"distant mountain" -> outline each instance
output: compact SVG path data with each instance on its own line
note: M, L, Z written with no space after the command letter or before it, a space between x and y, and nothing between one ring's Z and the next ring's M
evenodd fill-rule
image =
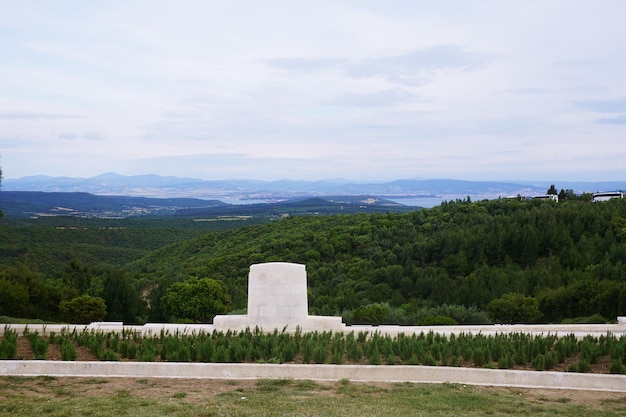
M415 206L411 207L390 201L370 196L343 196L323 198L319 197L303 198L296 198L278 202L237 205L231 205L224 207L193 208L178 210L175 216L198 218L207 217L211 218L222 217L257 217L273 218L296 215L318 215L397 212L406 212L416 210Z
M0 196L0 209L5 213L7 218L30 218L69 216L73 217L122 218L143 216L166 215L179 217L202 218L237 217L283 217L287 215L313 215L346 214L369 212L411 211L416 208L369 196L346 196L330 198L298 198L272 203L234 205L215 200L205 200L190 198L170 198L164 199L128 196L99 196L82 192L1 191Z
M315 181L299 181L286 179L277 181L241 180L237 179L208 181L194 178L165 177L153 174L147 175L125 176L114 173L107 173L89 178L82 178L35 176L13 179L4 179L1 190L10 191L84 192L99 195L117 195L166 198L179 197L188 197L204 199L255 200L276 201L299 197L331 196L335 195L352 196L372 195L383 198L436 197L446 200L452 200L469 196L474 200L520 195L529 196L544 194L553 183L558 189L572 189L576 193L626 189L626 181L602 182L523 182L467 181L448 179L406 179L380 183L361 183L338 179Z
M489 194L494 195L506 195L518 192L546 192L542 188L522 184L449 180L401 180L384 183L358 183L341 180L307 181L283 180L276 181L232 180L209 181L191 178L164 177L156 175L122 176L112 172L89 178L34 176L15 179L4 179L3 190L10 191L84 192L105 195L126 195L152 197L191 197L212 198L217 197L262 198L322 195L377 195L400 196Z
M84 192L107 195L130 195L151 197L151 191L156 191L157 196L161 197L163 193L170 189L197 182L201 182L202 180L190 178L166 177L153 174L132 176L125 176L113 173L106 173L90 178L54 177L41 175L37 176L30 176L17 179L5 179L2 184L3 190L12 191L34 191L57 192Z
M203 200L191 198L175 198L163 199L127 196L99 196L82 192L0 191L0 208L7 217L28 217L61 216L115 218L145 215L155 215L172 214L181 209L194 208L225 207L229 205L218 200Z

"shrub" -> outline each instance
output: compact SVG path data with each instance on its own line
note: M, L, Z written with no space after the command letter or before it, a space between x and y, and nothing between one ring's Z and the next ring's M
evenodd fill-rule
M92 297L88 295L83 295L68 301L66 300L61 302L59 307L62 319L67 322L73 323L86 324L103 320L106 316L107 313L105 301L99 297Z
M4 339L0 343L0 359L15 359L17 354L17 332L5 325L4 332Z
M27 333L28 338L36 360L45 360L47 356L48 342L39 336L38 331L33 333Z
M514 293L508 293L492 301L488 306L489 313L493 320L498 323L510 324L517 323L533 323L541 317L541 313L539 309L539 304L537 300L531 297L527 297L522 294Z
M486 363L485 354L485 353L482 348L478 348L474 350L473 355L473 361L475 366L478 367L482 367Z
M66 340L62 342L61 347L61 357L63 361L75 361L77 357L77 355L75 347L71 342Z
M480 310L475 306L468 307L461 305L452 305L444 304L440 306L422 309L420 313L426 316L430 315L435 316L443 316L450 317L460 324L492 324L486 313Z
M543 354L539 354L534 360L533 358L532 364L533 368L538 371L541 371L546 369L546 359L544 355Z
M498 367L501 369L508 369L512 368L513 364L513 359L510 353L505 353L500 359L498 363Z
M303 361L306 365L306 363L311 363L313 360L313 356L315 348L315 340L311 338L306 338L303 347L302 353L303 357Z
M581 358L577 364L575 363L570 364L568 368L568 372L576 372L583 373L588 372L590 368L590 364L588 360L583 358Z
M318 364L322 364L326 362L327 361L328 353L328 347L325 343L321 343L315 347L314 352L314 362Z
M594 315L586 317L579 317L571 319L563 319L561 324L604 324L608 322L602 315L598 314L594 314Z
M119 358L115 352L109 349L104 349L100 357L98 358L102 361L119 361Z
M388 306L383 304L370 304L365 306L361 306L355 309L353 313L355 323L368 324L377 325L383 323L387 319L388 311Z
M428 326L451 325L456 325L459 323L451 317L443 316L426 316L419 321L419 326Z
M626 368L622 362L621 360L613 360L611 364L610 371L611 374L625 374L626 372Z

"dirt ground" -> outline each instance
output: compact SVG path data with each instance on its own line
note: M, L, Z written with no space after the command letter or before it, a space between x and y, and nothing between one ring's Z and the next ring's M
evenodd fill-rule
M164 398L180 398L184 396L186 402L201 404L220 393L231 392L241 392L242 396L257 389L259 381L253 380L175 379L153 378L142 379L132 378L113 378L39 377L14 380L13 383L19 385L19 393L34 397L51 397L64 392L76 397L91 397L114 396L122 392L132 392L134 397L151 399ZM475 387L476 393L498 391L515 395L530 402L557 402L581 405L598 405L606 400L624 401L625 393L591 391L489 387ZM338 395L336 390L338 382L317 382L312 390L319 396L333 396ZM393 384L377 383L372 385L391 390ZM0 399L5 395L11 395L11 389L0 393Z

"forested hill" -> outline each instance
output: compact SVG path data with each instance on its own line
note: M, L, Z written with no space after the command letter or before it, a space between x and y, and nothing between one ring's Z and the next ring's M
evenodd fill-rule
M406 212L415 209L386 199L366 195L356 196L327 196L323 198L309 197L282 199L273 203L241 204L237 205L225 203L219 200L205 200L193 198L153 198L126 196L97 195L81 192L44 192L22 191L1 191L0 196L0 208L8 218L16 218L73 217L114 219L165 216L175 216L179 218L209 218L243 216L254 218L256 222L267 221L274 216L344 214L384 212Z
M83 297L102 298L107 312L95 320L141 323L147 321L204 320L198 316L173 312L172 305L164 302L179 288L202 282L229 294L228 311L245 309L247 302L247 281L250 264L278 261L306 264L308 277L310 314L341 314L347 322L417 324L432 316L467 324L495 320L492 305L515 293L536 310L531 317L509 318L513 322L552 322L596 316L594 320L613 320L626 312L626 198L596 203L573 197L556 203L551 201L506 199L475 202L456 200L437 207L407 212L276 217L258 225L246 221L195 222L187 217L113 220L54 217L35 220L3 221L0 231L0 316L74 321L76 316L66 316L61 306ZM175 305L193 304L187 295ZM191 223L210 228L189 227ZM211 317L204 310L201 317Z
M81 217L122 218L145 215L170 214L185 208L209 208L231 206L218 200L204 200L193 198L152 198L128 196L98 195L82 192L1 191L0 196L0 207L7 217L15 218L32 217L70 216Z
M234 308L245 308L247 276L250 264L275 261L305 263L308 273L310 314L336 314L370 304L386 303L405 312L425 306L443 304L473 306L483 309L494 299L508 293L519 293L539 300L543 321L556 321L564 318L600 314L609 320L626 313L626 199L598 203L568 201L556 204L550 202L503 199L479 202L460 201L445 203L438 207L406 213L316 217L295 217L268 224L211 234L156 250L131 266L151 290L153 311L158 318L159 298L171 283L192 276L216 278L227 284L231 294Z

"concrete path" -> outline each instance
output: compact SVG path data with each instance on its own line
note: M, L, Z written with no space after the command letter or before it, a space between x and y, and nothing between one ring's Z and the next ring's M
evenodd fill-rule
M362 382L452 383L473 385L581 390L626 392L626 375L587 374L575 373L507 370L419 366L351 365L247 364L183 363L107 362L77 362L9 360L0 362L0 375L5 376L103 377L222 379L240 380L249 379L284 379L337 381L343 379Z

